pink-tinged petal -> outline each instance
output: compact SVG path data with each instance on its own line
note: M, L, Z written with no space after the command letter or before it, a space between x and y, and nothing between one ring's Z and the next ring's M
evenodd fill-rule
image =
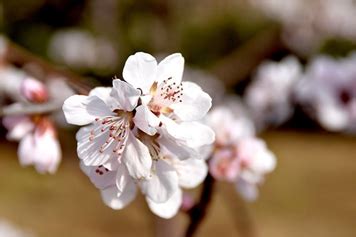
M103 200L105 204L111 208L116 210L124 208L126 206L133 201L136 196L137 189L134 183L130 183L132 184L126 186L124 191L120 192L116 186L116 185L111 186L103 190L101 190L101 195Z
M247 201L255 201L257 198L259 193L257 188L256 185L257 184L245 182L245 181L241 179L240 178L236 184L236 189L239 194Z
M181 97L181 102L175 103L170 106L170 107L179 118L183 121L190 121L199 120L203 118L212 106L212 99L207 93L203 92L201 88L197 84L190 82L183 82L183 94Z
M185 212L189 212L192 208L194 206L195 202L191 194L184 192L182 198L182 203L180 209Z
M3 124L8 130L7 139L17 141L21 139L32 130L34 129L34 125L30 118L26 116L7 116L3 118Z
M240 173L240 167L241 163L234 149L223 149L216 151L213 156L209 163L209 170L211 174L215 179L219 180L223 180L231 182L235 182L235 181Z
M52 174L56 172L61 159L61 151L60 146L58 140L54 136L52 131L47 130L42 133L29 134L24 137L21 141L19 145L18 156L19 156L20 164L24 166L30 165L34 165L36 169L39 173L45 173L47 172Z
M205 160L193 158L189 158L191 159L181 160L175 159L173 165L177 172L179 180L179 184L182 188L186 188L188 189L197 187L198 185L202 183L206 176L208 171L208 168Z
M111 92L111 96L116 100L120 108L124 110L125 111L132 111L137 105L139 97L141 94L140 90L139 90L135 88L130 84L124 81L118 80L120 79L117 79L113 80L113 88Z
M126 147L123 154L122 159L126 166L130 175L135 179L144 179L149 177L151 173L152 160L148 149L146 145L145 145L139 140L130 132L127 141Z
M177 214L182 203L182 191L178 188L175 193L165 202L161 203L153 202L150 198L146 198L146 200L151 211L162 218L168 219L173 217Z
M144 180L140 182L141 189L144 194L151 200L157 203L163 203L170 199L173 195L178 189L178 177L177 173L171 165L166 162L162 160L159 160L154 163L154 165L151 179Z
M139 52L134 55L131 55L127 60L124 67L123 72L123 76L124 80L131 84L135 88L140 88L144 94L148 93L155 79L157 67L157 63L154 57L146 53Z
M157 80L158 85L169 78L171 78L171 81L175 82L177 85L181 83L182 78L184 69L184 59L180 53L176 53L168 56L164 59L158 64L156 82Z
M109 128L104 131L101 130L102 128L99 124L95 124L80 128L76 135L77 143L77 153L79 158L83 161L85 165L90 166L97 166L104 165L112 159L119 159L119 155L113 151L117 143L113 142L112 140L107 144L108 139L110 136L110 132ZM102 146L105 146L105 149L102 149Z
M96 96L74 95L65 100L63 107L63 111L66 119L68 123L81 126L81 125L85 125L94 122L95 118L99 118L112 115L112 112L100 98Z
M152 136L153 135L157 133L156 126L157 128L160 122L159 118L150 111L147 106L143 105L141 105L136 108L136 113L134 118L133 119L134 122L137 127L144 132Z
M28 100L32 102L38 103L42 103L48 101L49 97L47 89L45 85L39 81L35 79L31 78L28 78L24 79L21 85L21 92L24 97Z

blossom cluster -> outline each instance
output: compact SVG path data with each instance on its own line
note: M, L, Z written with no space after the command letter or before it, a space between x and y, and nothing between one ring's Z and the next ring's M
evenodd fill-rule
M264 180L264 176L274 170L276 163L276 159L273 153L269 151L264 141L256 137L254 123L248 118L244 107L237 99L233 99L230 103L213 108L207 119L207 123L212 127L216 134L216 140L212 149L212 157L209 163L209 171L215 179L235 183L236 189L246 201L255 201L258 194L258 187Z
M325 39L333 37L340 37L355 41L356 39L356 17L355 13L356 9L356 5L354 1L350 0L341 0L337 1L331 0L291 0L287 1L279 0L249 0L255 7L263 12L268 16L281 22L284 27L284 40L287 45L303 54L311 54L316 48L320 46L320 42Z
M296 89L296 98L310 116L319 122L321 126L328 130L336 132L343 132L356 133L356 127L356 54L354 53L347 57L340 59L336 59L326 56L318 56L311 61L306 69L306 71Z
M324 55L317 56L309 62L304 69L296 58L290 57L286 58L279 62L269 62L263 63L257 68L257 72L253 80L249 85L244 96L244 100L253 119L259 130L271 126L281 125L290 119L293 115L294 108L298 106L311 118L318 122L323 128L329 131L338 132L355 133L356 129L355 125L356 119L356 68L355 70L356 57L356 53L351 53L348 57L342 58L334 58Z
M56 115L52 116L46 113L34 113L25 114L17 113L11 115L4 116L2 122L4 126L8 131L7 136L7 140L19 141L18 155L20 163L22 166L34 165L37 171L41 173L55 173L61 160L61 150L57 135L55 123ZM21 112L26 106L52 104L54 108L57 104L58 110L65 99L74 92L67 86L63 80L52 78L45 84L27 74L23 71L12 66L2 63L0 66L0 95L4 98L8 97L14 102L6 108L12 111L17 111Z
M154 213L164 218L169 218L176 214L182 202L182 193L181 188L193 188L203 181L207 173L205 158L200 151L214 142L214 132L207 126L199 122L206 114L211 106L211 98L195 83L182 81L184 58L178 53L170 55L158 63L154 57L145 53L137 53L128 57L123 70L123 79L113 79L113 87L98 87L92 90L88 96L80 95L71 96L64 102L63 109L68 123L83 126L77 133L76 138L78 143L77 150L78 155L81 160L81 168L87 174L91 181L100 191L104 202L113 209L121 209L130 203L135 197L138 190L145 196L149 207Z

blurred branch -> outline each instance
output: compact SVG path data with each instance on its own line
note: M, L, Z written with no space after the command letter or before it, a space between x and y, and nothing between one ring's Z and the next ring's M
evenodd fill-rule
M25 66L33 65L40 69L44 73L46 77L60 77L64 79L68 84L70 86L77 92L81 94L88 94L91 88L86 81L85 83L85 79L67 70L62 69L52 65L43 59L31 53L25 49L19 46L7 39L6 40L5 50L3 54L3 60L8 63L16 65L20 67L24 70L30 70ZM32 75L31 71L28 72Z
M60 109L62 104L58 103L50 103L40 104L20 103L16 103L2 108L0 108L0 117L3 116L13 116L17 115L36 114L43 114L52 112Z
M199 226L202 222L204 218L206 215L207 209L212 199L213 192L215 180L208 172L208 174L203 184L203 188L201 193L199 202L189 211L190 222L186 232L186 237L193 237L196 232Z
M228 183L223 183L220 187L224 198L225 198L228 210L229 210L234 220L235 225L240 237L256 237L257 235L254 227L253 222L246 206L246 204L244 200L237 194L235 195L231 195L231 185Z
M260 63L274 52L275 52L283 47L280 37L280 27L273 26L259 33L251 39L246 43L234 51L229 55L217 63L212 69L212 73L214 74L224 82L227 87L233 86L250 75L256 67Z

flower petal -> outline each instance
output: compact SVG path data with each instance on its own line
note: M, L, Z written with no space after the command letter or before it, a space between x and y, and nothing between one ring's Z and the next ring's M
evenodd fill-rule
M116 186L116 185L111 186L103 190L101 190L101 195L103 200L106 205L116 210L121 209L128 205L129 203L133 201L136 196L136 187L133 183L132 185L127 185L126 189L122 192L120 192Z
M160 122L159 118L150 111L147 106L143 105L141 105L136 108L136 113L134 118L133 119L134 122L136 126L144 132L152 136L153 135L157 132L156 127L158 127L158 126Z
M110 95L112 88L110 87L96 87L90 91L88 96L96 96L101 99L101 100L105 102L105 104L109 105L111 103L112 99L112 97Z
M199 120L203 118L212 106L212 99L207 93L203 92L201 88L197 84L190 82L183 82L183 90L184 88L183 94L181 98L182 102L172 104L170 107L179 118L184 121L190 121Z
M240 194L246 201L254 201L257 199L259 192L255 184L246 182L243 180L241 179L240 178L236 184L236 189Z
M128 185L135 185L134 181L130 175L129 174L127 169L124 165L120 164L116 172L116 185L120 193L123 192L124 192Z
M107 116L112 115L112 112L100 98L96 96L73 95L66 100L63 105L63 111L66 119L68 123L76 125L84 125L88 124L92 122L97 118L103 117Z
M135 179L140 179L149 177L149 176L151 172L152 161L148 148L140 141L130 132L128 136L126 147L124 151L122 159L126 166L131 176Z
M163 218L167 219L171 218L177 214L181 205L182 201L182 191L179 189L177 189L170 199L163 203L157 203L153 201L148 198L146 198L146 200L151 211L157 215Z
M93 184L94 184L96 188L100 189L104 189L109 187L115 184L116 175L116 171L111 171L106 168L103 166L90 166L89 172L87 172L88 174L88 176ZM85 170L85 168L82 168L82 170ZM84 162L83 164L83 165L85 166Z
M143 180L140 184L141 184L141 189L144 194L148 196L148 198L157 203L161 203L165 202L172 197L172 196L178 189L178 176L176 172L171 165L166 162L162 160L159 160L154 163L154 171L151 178L147 180Z
M123 76L124 80L131 84L135 88L140 88L144 94L148 93L155 79L157 67L157 63L155 59L152 55L145 53L139 52L134 55L131 55L127 60L124 67L123 72Z
M174 154L175 154L181 159L185 159L191 156L195 156L196 154L188 154L192 152L197 153L200 147L213 143L215 136L214 132L207 126L197 122L187 122L177 123L171 119L161 115L160 118L164 126L160 127L160 132L162 135L159 139L160 143L168 149ZM179 156L176 152L180 152ZM184 155L185 157L180 156ZM203 158L203 156L200 157Z
M32 130L34 129L34 125L30 118L26 116L7 116L3 118L3 125L9 130L7 135L7 139L12 140L16 140L16 141L21 139Z
M182 79L184 67L184 59L180 53L176 53L168 56L164 59L158 64L156 81L158 85L165 80L169 78L173 78L171 80L178 84L180 84L180 83Z
M76 135L77 143L77 149L78 157L83 161L85 165L90 166L97 166L106 164L111 158L114 159L114 157L119 158L119 155L113 152L116 143L112 142L107 145L106 149L101 151L101 146L105 144L110 135L110 132L107 128L103 133L101 130L101 125L96 124L95 124L80 128Z
M174 165L173 165L176 170L178 174L179 181L179 185L184 188L193 188L197 187L200 183L202 183L206 176L208 171L208 168L206 163L204 159L189 158L191 159L181 160L175 159L174 161Z
M141 91L133 87L133 86L126 82L118 79L114 79L116 80L113 80L113 88L111 92L111 96L115 98L119 105L121 109L125 110L126 111L131 111L136 107Z
M19 145L18 154L21 165L25 166L30 165L34 165L36 169L39 173L45 173L47 172L52 174L56 171L61 159L61 151L59 143L57 139L49 132L45 132L44 134L38 135L27 134L21 141Z

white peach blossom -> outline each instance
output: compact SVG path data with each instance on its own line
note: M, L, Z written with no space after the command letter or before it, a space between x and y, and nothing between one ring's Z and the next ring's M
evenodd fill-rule
M191 188L201 183L206 174L206 166L204 156L199 154L200 150L214 141L214 133L209 127L197 121L205 115L211 106L211 98L205 93L196 84L187 82L181 83L184 59L180 54L174 54L169 56L157 65L156 61L150 54L138 53L129 57L124 67L123 76L124 80L113 79L113 88L98 87L92 90L88 96L76 95L67 99L63 105L63 109L68 123L78 125L87 125L79 130L76 137L78 142L78 155L81 160L81 166L83 170L94 184L101 191L104 202L109 206L115 209L121 209L131 202L136 195L137 187L144 194L149 206L154 213L165 218L171 217L178 211L181 201L181 187Z

